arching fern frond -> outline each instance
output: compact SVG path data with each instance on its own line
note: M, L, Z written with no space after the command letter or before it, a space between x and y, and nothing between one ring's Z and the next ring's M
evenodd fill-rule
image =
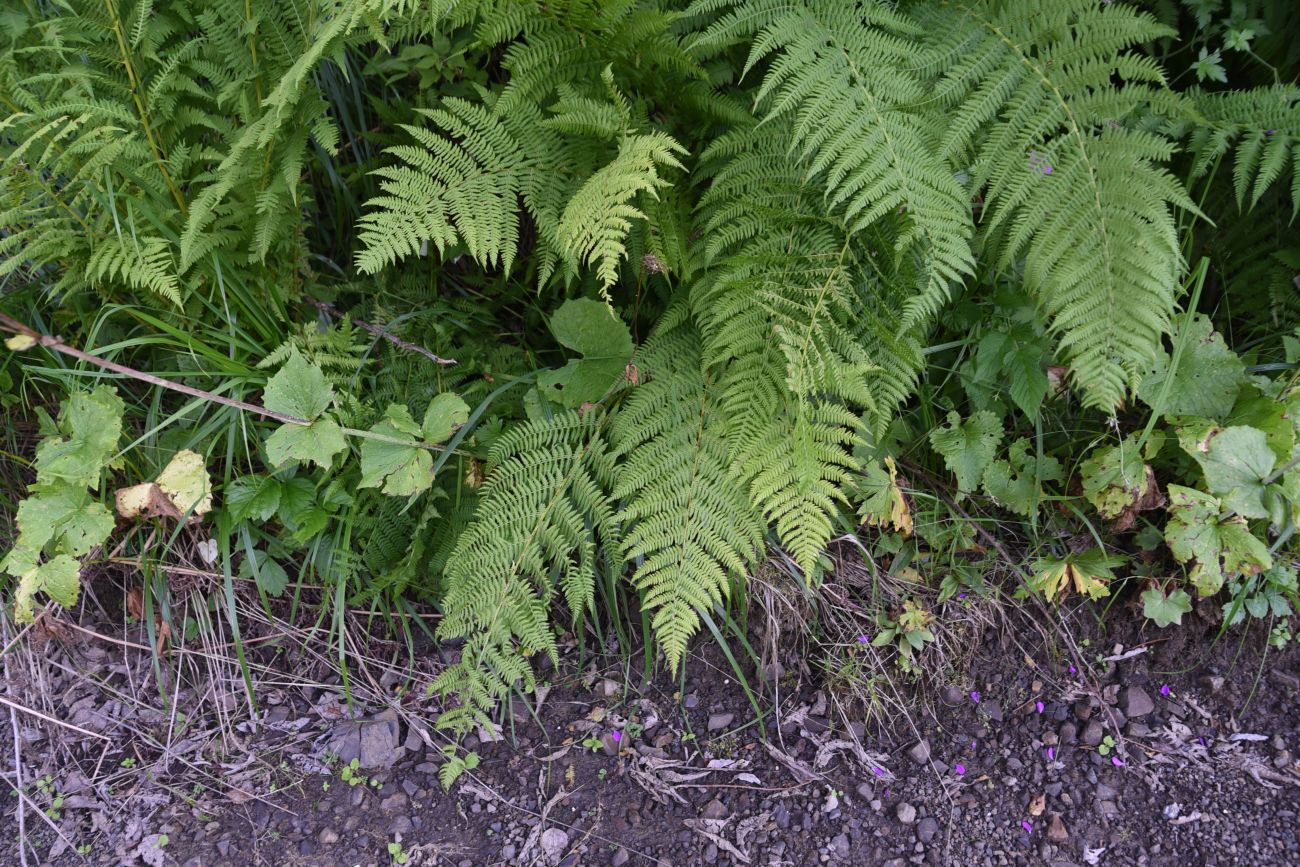
M529 422L502 436L492 447L487 478L474 519L461 535L446 567L445 617L438 629L440 639L464 639L460 661L437 677L432 689L444 697L458 696L460 705L443 712L437 725L462 734L483 721L485 713L519 682L531 688L534 679L527 656L541 652L556 660L557 651L548 616L557 583L566 600L586 606L592 602L597 548L619 551L619 533L608 497L616 468L599 430L600 417L592 411L585 418L570 412L547 421ZM575 619L584 613L581 609L570 612Z
M689 322L675 323L685 312L672 313L640 353L639 369L647 381L636 387L618 415L611 434L618 454L625 459L613 495L623 501L624 558L636 566L631 580L643 595L643 606L652 611L655 635L673 671L680 665L688 642L699 626L698 611L707 611L726 600L732 578L743 576L762 544L763 527L741 480L734 474L728 454L725 419L720 411L716 383L702 370L699 335Z
M1119 404L1130 386L1148 371L1168 329L1182 264L1171 208L1196 209L1179 183L1162 167L1174 151L1170 140L1126 123L1137 109L1153 105L1170 114L1179 109L1157 63L1128 49L1172 33L1151 16L1120 3L1067 0L1045 4L1031 0L945 1L925 6L925 31L933 37L924 65L936 78L938 103L950 118L943 151L960 167L971 166L974 190L984 194L983 228L987 243L1007 269L1023 260L1024 282L1043 302L1087 404L1110 411Z

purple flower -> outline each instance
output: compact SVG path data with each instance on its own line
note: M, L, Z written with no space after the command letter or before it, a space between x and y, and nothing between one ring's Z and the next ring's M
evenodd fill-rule
M1027 834L1032 834L1033 830L1033 825L1028 821L1026 820L1021 822L1021 826Z
M958 594L958 599L963 599L967 598L967 594L963 592Z
M955 764L953 769L957 775L964 775L966 772L966 768L962 763Z
M856 639L859 643L864 644L869 643L870 639L867 634L859 634Z
M876 776L883 778L886 775L884 770L880 767L876 767L872 769Z
M1121 767L1125 764L1116 754L1116 756L1112 756L1111 761L1114 766Z
M611 732L611 739L616 743L620 741L622 736L620 731L616 730Z
M1049 761L1054 760L1055 752L1053 747L1048 747L1046 750L1046 756Z
M1162 684L1159 691L1162 697L1168 697L1171 693L1171 687L1167 684Z
M1045 709L1045 705L1042 701L1038 701L1035 706L1038 714L1043 714Z
M1073 675L1077 673L1076 667L1071 663L1068 668L1068 673Z
M979 703L981 700L981 696L979 692L974 690L970 692L970 696L971 700L975 703Z
M977 740L972 740L970 748L973 753L977 750Z

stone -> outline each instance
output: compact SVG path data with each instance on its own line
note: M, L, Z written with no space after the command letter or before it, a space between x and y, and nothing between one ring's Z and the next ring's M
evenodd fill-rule
M397 793L383 799L380 803L380 808L382 812L391 814L402 811L406 806L408 802L407 796L402 793Z
M1053 843L1060 845L1068 841L1069 837L1068 832L1059 814L1053 812L1050 817L1047 835L1048 839Z
M1004 713L1000 702L993 700L983 700L979 706L981 712L991 720L995 722L1002 722L1004 718Z
M542 834L540 840L541 849L548 863L556 864L569 846L569 835L564 831L557 828L548 828Z
M413 829L413 823L409 817L402 815L393 820L389 827L389 835L393 836L410 834Z
M1154 710L1154 703L1145 690L1138 686L1129 686L1123 692L1120 703L1120 708L1127 717L1132 718L1144 716Z
M916 820L917 811L915 807L909 803L905 802L900 802L896 808L896 816L901 823L905 825L910 825Z
M931 748L926 739L922 739L909 750L909 755L913 760L919 764L925 764L929 760L931 753Z
M337 843L340 838L338 833L331 828L325 828L319 833L318 838L319 843L323 846L329 846Z
M729 814L728 808L719 800L715 798L706 805L701 814L701 818L714 820L726 818Z
M707 724L708 731L713 732L720 731L725 729L734 721L734 713L718 713L710 714Z
M620 846L614 854L610 862L613 867L622 867L630 862L630 855L627 849Z
M851 844L847 834L841 833L833 838L830 845L834 857L841 859L847 859L851 853Z
M920 822L918 826L918 839L924 844L929 845L937 834L939 830L939 826L937 820L932 817L925 817Z
M1082 741L1089 746L1097 747L1102 741L1104 736L1102 724L1097 720L1090 720L1082 733Z
M940 692L940 697L943 702L950 706L956 706L962 703L966 698L966 693L961 689L954 685L945 685Z

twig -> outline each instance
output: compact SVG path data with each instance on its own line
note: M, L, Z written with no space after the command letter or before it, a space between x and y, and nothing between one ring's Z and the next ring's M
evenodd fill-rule
M436 364L443 365L454 365L458 363L455 359L442 358L423 347L403 340L380 327L351 316L350 322L366 331L391 343L398 348L419 353ZM336 318L346 318L332 304L309 297L307 301L328 316L332 316Z
M0 696L0 702L7 706L11 709L11 714L16 710L39 718L43 720L75 731L81 734L107 741L109 738L72 724L54 718Z

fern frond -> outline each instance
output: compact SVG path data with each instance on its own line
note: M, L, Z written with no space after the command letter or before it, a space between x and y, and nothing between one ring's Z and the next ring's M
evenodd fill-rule
M661 331L641 349L639 367L648 380L636 388L618 414L612 432L617 454L626 459L613 494L623 501L622 518L626 524L623 557L636 565L632 580L643 596L643 606L654 611L652 626L672 670L678 669L689 640L699 627L698 611L708 611L726 600L732 578L744 576L762 543L763 527L749 501L744 484L731 470L726 439L726 422L720 411L716 384L703 372L699 335L689 323Z
M1137 109L1153 105L1170 114L1180 109L1177 99L1164 88L1163 73L1155 62L1128 49L1172 33L1151 16L1121 3L1063 0L1046 5L1032 0L974 0L929 4L925 30L935 38L923 63L936 78L939 104L951 117L943 151L960 166L972 159L973 187L985 196L984 239L1006 269L1023 259L1024 281L1042 299L1087 404L1112 410L1152 363L1168 328L1182 263L1171 209L1197 210L1180 185L1163 167L1174 150L1168 139L1125 124Z
M462 733L483 720L484 714L518 682L530 688L534 678L526 656L542 652L555 659L557 652L548 617L555 577L562 574L566 599L586 603L592 599L597 545L608 551L619 551L619 534L608 493L614 478L614 463L600 434L597 413L568 413L547 421L529 422L502 436L492 447L488 475L474 519L461 535L446 567L445 617L438 630L440 639L466 639L460 662L442 673L432 686L441 696L458 695L460 707L444 713L438 725Z

